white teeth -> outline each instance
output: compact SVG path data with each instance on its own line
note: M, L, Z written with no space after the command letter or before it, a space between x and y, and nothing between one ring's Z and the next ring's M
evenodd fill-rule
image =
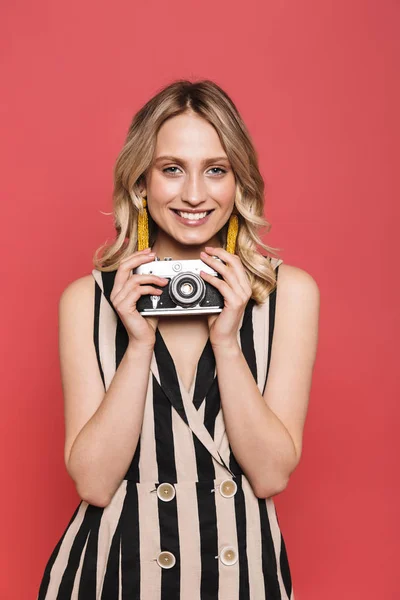
M203 218L208 214L207 212L197 213L193 214L193 213L182 212L180 211L176 211L178 215L186 219L191 220L198 220Z

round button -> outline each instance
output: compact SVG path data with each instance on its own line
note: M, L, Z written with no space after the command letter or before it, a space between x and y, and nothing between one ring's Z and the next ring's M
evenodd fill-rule
M157 562L160 567L167 569L171 568L175 565L176 561L175 557L171 552L167 551L161 551L157 557Z
M172 484L168 483L161 483L157 488L157 496L162 500L167 502L172 500L175 496L175 488Z
M221 550L220 554L220 558L222 563L228 566L230 566L236 563L238 559L238 556L236 550L233 546L226 546Z
M237 490L237 486L236 482L230 479L229 479L222 481L220 485L219 490L222 496L226 498L229 498L235 495Z

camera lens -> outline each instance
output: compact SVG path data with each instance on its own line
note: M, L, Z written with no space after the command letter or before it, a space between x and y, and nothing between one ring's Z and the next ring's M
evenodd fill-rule
M173 302L181 306L186 307L197 304L204 298L206 291L205 283L200 277L193 273L182 273L172 278L169 288L169 294Z

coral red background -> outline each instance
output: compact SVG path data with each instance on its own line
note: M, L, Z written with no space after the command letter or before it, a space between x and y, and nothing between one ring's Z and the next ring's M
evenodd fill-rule
M69 282L91 272L93 250L113 234L111 218L100 213L111 211L112 169L134 112L159 88L177 78L211 78L221 85L235 101L253 136L267 184L266 213L273 226L267 242L282 248L281 258L312 273L321 290L320 338L301 462L285 491L275 499L289 555L296 600L396 599L395 559L398 555L399 457L398 349L399 321L398 245L399 181L397 172L399 136L399 3L393 0L300 1L194 2L175 0L168 2L41 1L11 0L1 3L1 97L2 325L1 512L0 597L5 600L35 599L45 564L79 500L63 464L64 424L57 341L57 311L59 296Z

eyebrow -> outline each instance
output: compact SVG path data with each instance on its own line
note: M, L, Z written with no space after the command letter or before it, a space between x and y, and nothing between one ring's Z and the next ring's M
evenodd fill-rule
M169 155L162 155L158 157L157 157L154 162L157 163L162 161L163 160L170 160L174 162L179 162L183 164L187 164L187 162L183 159ZM205 159L201 161L201 164L206 164L214 162L224 161L229 162L229 160L227 156L220 156L218 157L212 157Z

